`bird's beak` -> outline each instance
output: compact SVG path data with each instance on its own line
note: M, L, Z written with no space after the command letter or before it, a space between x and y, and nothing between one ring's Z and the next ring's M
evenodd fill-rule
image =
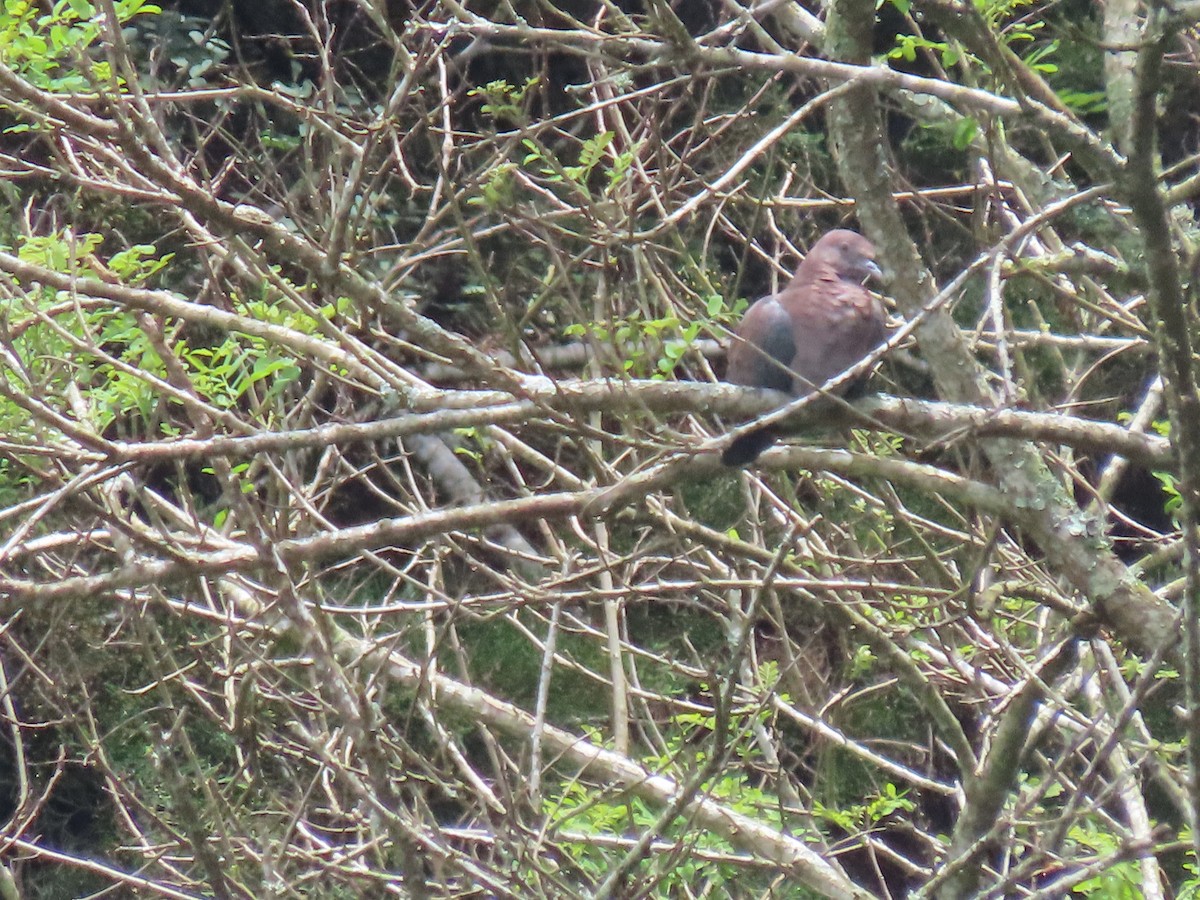
M865 282L872 279L883 281L884 279L883 273L879 266L872 260L865 260L863 267L866 274L863 280Z

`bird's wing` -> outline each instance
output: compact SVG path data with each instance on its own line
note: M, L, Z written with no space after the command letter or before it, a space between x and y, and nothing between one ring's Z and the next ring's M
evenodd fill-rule
M774 295L759 300L750 307L738 329L730 350L726 380L739 385L768 388L788 392L792 391L792 377L789 371L795 352L791 319Z
M803 288L804 293L785 299L794 321L794 347L793 367L801 393L812 390L858 363L886 338L886 319L882 304L863 287L832 275L815 279Z

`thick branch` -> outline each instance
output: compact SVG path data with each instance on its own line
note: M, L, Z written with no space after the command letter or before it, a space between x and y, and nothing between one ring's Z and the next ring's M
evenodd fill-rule
M624 381L557 381L531 376L523 381L525 400L516 401L505 391L414 391L408 395L408 412L377 421L326 425L283 432L198 439L186 438L148 442L110 442L112 456L119 461L207 458L217 455L244 457L262 453L376 441L483 425L538 424L548 411L679 414L710 413L732 417L770 413L792 398L774 391L690 382ZM1059 444L1098 454L1118 454L1149 468L1166 468L1172 461L1166 440L1109 423L1060 414L985 408L880 395L851 404L811 404L785 420L788 428L852 426L915 436L936 442L1005 437ZM697 453L719 450L722 439L691 448Z
M1196 531L1200 525L1200 397L1193 360L1192 334L1196 324L1195 310L1188 308L1179 263L1172 243L1169 213L1157 178L1157 100L1161 82L1163 56L1179 25L1171 23L1162 7L1152 6L1144 30L1136 64L1133 114L1128 165L1117 184L1133 212L1144 246L1150 289L1148 293L1155 320L1155 335L1171 425L1171 444L1178 457L1178 489L1182 504L1186 582L1184 628L1186 639L1189 777L1194 850L1200 854L1200 832L1195 818L1200 815L1200 537Z
M1032 511L1025 524L1026 531L1042 550L1047 564L1090 601L1123 639L1135 646L1150 647L1174 641L1174 610L1145 587L1113 553L1102 519L1080 511L1034 446L1004 439L984 445L1001 488L1015 505ZM842 180L855 198L864 228L879 248L884 265L896 274L890 287L901 309L910 317L923 310L935 291L932 275L922 262L892 195L890 163L874 88L864 85L831 106L830 127ZM991 406L984 370L968 351L960 330L945 311L933 311L915 331L942 396L982 406ZM854 62L869 56L873 4L867 0L842 0L834 5L827 32L831 53Z

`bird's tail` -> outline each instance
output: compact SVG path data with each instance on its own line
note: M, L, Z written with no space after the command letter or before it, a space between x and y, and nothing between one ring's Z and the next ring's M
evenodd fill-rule
M735 439L724 451L721 458L724 465L731 467L741 467L754 462L759 456L763 452L779 439L779 432L770 426L748 432Z

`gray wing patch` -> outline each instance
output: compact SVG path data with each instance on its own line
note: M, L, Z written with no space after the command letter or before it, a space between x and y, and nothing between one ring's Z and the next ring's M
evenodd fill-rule
M772 297L759 300L747 314L740 332L741 340L732 353L728 380L742 385L768 388L791 393L793 388L790 369L795 353L791 319L776 299Z

